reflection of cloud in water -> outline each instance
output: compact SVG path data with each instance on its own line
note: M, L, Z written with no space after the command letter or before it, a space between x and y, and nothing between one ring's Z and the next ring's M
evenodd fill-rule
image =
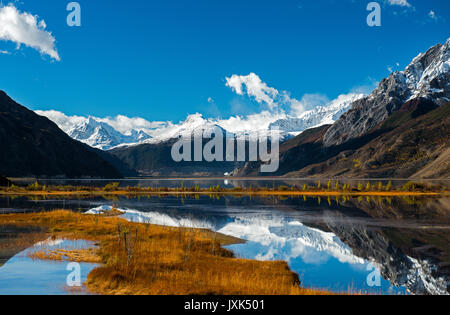
M122 217L127 220L134 222L141 223L145 223L157 225L161 225L175 227L180 227L203 228L210 229L214 230L214 226L206 221L201 220L197 220L193 218L185 217L169 216L169 215L157 212L143 212L135 210L127 209L117 209L123 212ZM86 214L100 214L105 211L109 211L114 208L111 206L106 206L105 205L89 210Z
M368 261L353 254L353 250L339 239L335 234L307 226L292 218L268 213L260 214L253 212L234 212L219 216L206 216L202 218L193 215L178 213L171 215L158 212L144 212L128 209L118 209L123 212L122 218L135 222L181 227L205 228L246 240L246 244L241 244L228 246L238 257L261 260L282 260L287 261L293 270L305 276L306 283L312 286L344 291L351 287L355 290L369 291L375 293L405 293L404 288L395 288L387 281L382 278L382 286L378 288L367 288L366 277L373 270L367 271ZM412 292L421 293L425 291L442 294L446 290L441 290L436 282L424 268L417 264L412 268L398 271L403 275L395 281L398 285L405 285ZM87 212L91 214L95 214L111 210L112 206L101 206ZM383 266L375 263L376 269L381 270Z
M134 222L147 223L178 227L208 228L229 235L247 240L246 250L254 255L245 257L263 260L284 260L289 261L294 258L301 257L305 263L314 264L320 264L326 261L331 257L336 258L340 263L359 264L365 264L364 260L354 255L349 247L339 240L334 234L308 227L297 221L292 221L286 218L272 215L246 216L241 214L230 217L230 222L218 229L211 219L200 220L193 218L178 216L172 216L156 212L144 212L128 209L119 209L124 213L121 217ZM112 206L101 206L87 212L91 215L111 210Z
M365 264L364 260L354 255L349 247L340 241L334 234L321 231L320 230L308 227L297 221L289 221L285 218L264 216L265 217L235 217L233 222L220 229L219 232L248 240L255 246L259 247L259 253L252 258L263 260L272 260L276 259L289 261L294 258L301 257L305 263L312 264L320 264L326 261L332 256L342 263L357 264Z

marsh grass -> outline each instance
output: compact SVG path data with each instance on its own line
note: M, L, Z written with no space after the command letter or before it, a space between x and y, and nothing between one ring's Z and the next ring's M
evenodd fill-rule
M86 286L92 293L107 294L166 295L203 294L265 295L288 294L292 295L313 294L328 294L327 292L300 288L298 276L290 270L286 262L277 261L265 262L233 258L233 253L221 246L236 242L236 238L231 238L214 232L198 229L178 228L132 223L119 218L99 215L87 215L61 210L52 212L33 214L18 214L0 215L0 224L13 224L17 226L33 225L47 228L52 237L57 238L90 240L99 243L98 250L88 254L94 254L102 264L88 275ZM35 256L41 259L76 259L83 260L83 255L73 251L57 251Z
M208 195L212 198L219 198L226 195L259 196L272 195L276 196L285 195L300 195L304 194L321 196L325 195L382 195L387 196L410 195L448 195L450 192L448 186L409 182L401 187L394 187L391 180L385 185L379 181L376 186L369 183L360 183L344 182L340 183L338 179L328 179L326 186L319 180L314 185L304 183L301 190L297 185L289 186L283 185L276 187L252 187L254 186L228 188L217 185L206 188L201 188L197 185L190 187L186 187L182 181L181 187L141 187L140 185L133 187L121 187L118 182L109 183L103 187L86 186L58 185L49 186L41 185L37 182L31 185L21 187L13 185L9 187L0 188L0 195L17 196L27 195L28 196L62 196L73 195L81 197L84 196L102 196L106 198L113 198L119 196L123 196L136 197L148 195L163 196L169 195L180 196L187 196L191 195L195 197L202 195Z

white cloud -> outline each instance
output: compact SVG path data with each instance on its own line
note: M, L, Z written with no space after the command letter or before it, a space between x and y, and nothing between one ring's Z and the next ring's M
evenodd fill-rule
M107 123L108 124L121 133L126 134L131 130L142 130L147 133L151 133L151 129L152 130L166 124L162 122L151 122L143 118L137 117L132 118L122 115L118 115L114 117L100 118L96 118L96 120Z
M265 127L258 127L268 125L276 120L285 118L286 116L299 117L304 113L320 106L325 107L337 100L330 100L325 94L304 94L300 100L291 97L289 92L285 91L281 91L269 86L255 73L251 73L245 76L235 74L226 78L226 86L230 87L237 95L247 95L251 98L254 98L258 103L267 105L269 110L264 110L258 114L249 115L244 117L240 116L232 117L227 120L222 120L220 125L226 129L234 129L231 127L226 128L231 124L236 125L242 124L244 127L253 126L253 122L256 122L252 128L259 129L265 129ZM374 86L372 83L371 86L366 86L353 89L347 96L354 97L355 94L368 94L373 90ZM347 95L340 95L338 100Z
M234 75L226 79L226 86L230 87L236 94L241 95L245 93L251 97L253 97L259 103L266 103L272 111L276 106L274 99L278 97L279 93L276 89L270 87L260 79L260 77L254 73L250 73L248 76Z
M320 94L305 94L301 99L300 101L296 100L291 103L291 109L290 107L291 112L294 116L298 116L302 114L305 110L310 110L318 106L324 106L331 101L329 99L326 95Z
M284 119L288 116L282 112L278 113L274 113L267 111L262 111L261 113L253 114L245 116L233 116L226 119L219 120L215 121L215 123L230 132L238 134L242 132L255 131L267 130L269 128L270 124L280 119Z
M164 122L151 122L143 118L137 117L132 118L122 115L118 115L114 117L107 117L103 118L93 117L96 121L106 123L122 134L128 134L132 130L141 130L147 133L151 133L156 128L160 128L168 124ZM67 133L77 125L86 121L89 118L85 116L68 116L61 112L53 110L44 111L40 110L35 111L38 115L47 117L58 125L61 129Z
M387 2L389 5L393 5L405 7L412 7L410 3L409 4L408 0L387 0Z
M50 32L46 30L47 26L44 20L41 20L36 16L26 12L21 13L13 4L6 6L2 6L0 3L0 40L11 41L17 44L18 49L22 44L37 50L42 54L48 55L52 58L59 61L60 57L55 46L55 39Z
M57 124L64 132L68 132L71 129L77 124L81 123L87 119L86 117L78 116L68 116L63 113L58 111L52 110L44 111L39 110L35 111L38 115L46 117Z
M436 14L432 9L428 14L429 17L434 20L437 20L438 18Z
M284 113L285 110L294 111L298 113L305 111L305 103L296 99L291 97L289 92L285 91L280 91L275 88L269 86L264 82L261 79L256 73L251 73L245 76L235 74L226 78L226 86L230 87L237 95L247 95L252 98L260 104L267 105L268 111L276 113Z

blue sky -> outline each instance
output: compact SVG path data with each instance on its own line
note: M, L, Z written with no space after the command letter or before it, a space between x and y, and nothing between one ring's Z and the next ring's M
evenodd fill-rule
M228 76L255 73L270 87L289 92L292 98L301 99L306 94L318 93L331 99L353 91L372 88L373 84L389 74L388 68L401 70L419 53L449 37L450 2L439 0L406 0L389 0L378 1L382 6L382 26L371 28L366 23L368 1L362 0L269 1L265 0L230 0L226 1L204 0L160 0L156 1L80 0L82 27L70 27L66 23L68 0L23 0L12 4L21 12L27 12L45 20L46 28L56 40L55 46L59 56L59 61L34 49L6 40L0 41L0 87L22 104L32 109L58 110L70 115L114 116L118 114L143 117L149 120L182 120L189 114L199 112L208 117L242 115L260 111L263 105L244 95L238 95L225 83ZM11 2L2 0L4 6Z

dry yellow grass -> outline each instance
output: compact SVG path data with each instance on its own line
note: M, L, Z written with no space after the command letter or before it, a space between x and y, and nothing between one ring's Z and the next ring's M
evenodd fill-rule
M48 213L0 215L0 224L12 224L22 226L42 226L47 228L52 237L60 238L92 240L100 244L97 252L84 253L76 252L58 252L37 255L44 259L58 259L77 258L82 260L83 255L92 259L92 255L96 256L103 264L89 273L86 285L91 292L101 294L120 294L153 295L160 294L181 295L188 294L195 295L202 294L267 295L288 294L293 295L316 294L327 294L327 292L299 288L297 275L290 271L286 262L263 262L234 258L231 252L225 249L221 245L235 241L235 239L204 230L168 228L168 227L131 223L116 217L87 215L60 210Z
M99 255L97 250L93 248L85 249L68 250L60 249L48 251L38 251L29 253L27 256L35 260L44 260L63 261L93 263L102 263L101 258Z
M340 191L280 191L276 190L260 191L222 191L218 192L214 191L203 191L195 192L171 190L173 191L152 191L132 192L124 190L116 191L0 191L0 196L35 196L39 197L52 196L66 196L89 197L126 196L213 196L298 196L306 196L310 197L329 196L347 196L351 197L366 196L391 197L429 197L450 196L450 191L430 192L387 191L364 191L360 192Z

